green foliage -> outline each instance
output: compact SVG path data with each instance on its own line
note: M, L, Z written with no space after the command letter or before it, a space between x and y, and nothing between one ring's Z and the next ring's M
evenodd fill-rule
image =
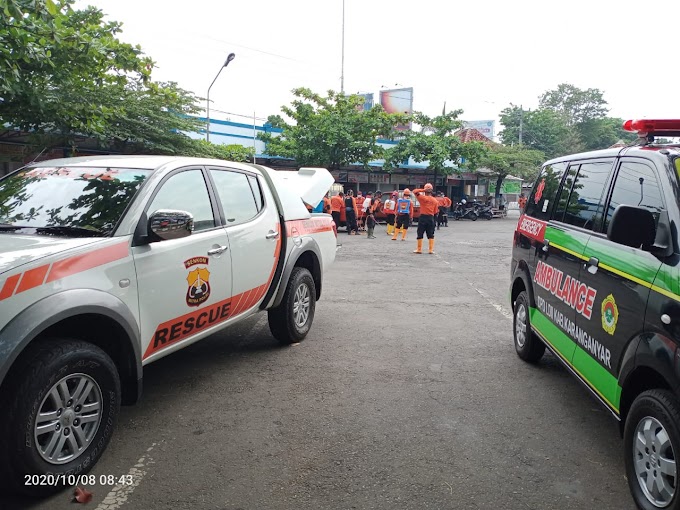
M445 114L434 117L429 117L417 111L413 115L413 122L421 127L421 132L411 131L405 132L395 147L389 149L386 158L386 168L393 168L412 157L417 162L427 161L429 165L436 173L449 174L455 170L450 164L454 164L459 171L464 168L475 169L486 150L485 145L480 142L471 142L465 143L452 134L464 125L458 118L464 111L455 110Z
M232 156L240 162L252 156L252 149L220 148L191 139L182 133L199 131L203 125L191 116L200 113L199 98L173 83L154 83L150 78L153 61L142 54L141 48L120 42L117 37L121 30L121 23L105 22L103 11L90 7L80 11L72 9L73 0L0 0L0 8L4 14L0 26L0 124L8 124L32 135L31 141L39 149L66 145L76 148L83 138L96 139L101 149L127 153L149 153L217 157Z
M287 123L279 116L270 116L273 125L284 129L280 136L274 136L270 133L262 133L257 136L266 143L268 154L295 159L299 166L322 166L336 169L346 165L360 164L368 168L368 163L383 156L384 150L377 142L377 137L394 138L396 124L407 122L407 116L400 114L388 114L379 105L365 112L359 109L364 100L358 96L348 96L330 90L325 97L306 88L297 88L292 91L296 98L289 106L282 106L282 112L295 123Z
M520 116L522 120L522 144L530 148L542 151L549 158L585 151L604 149L620 140L633 141L635 136L622 130L622 119L606 117L607 105L600 90L594 89L582 90L570 84L560 84L556 90L547 91L540 96L539 110L525 111L513 104L501 111L501 124L505 127L500 136L505 145L519 144Z
M538 174L541 163L545 160L545 155L540 151L529 149L523 146L513 146L493 145L479 161L479 166L491 170L492 174L490 177L496 179L496 196L500 193L502 183L507 175L511 175L525 179L523 180L533 181Z
M276 128L283 128L286 124L284 120L281 116L276 114L277 115L268 115L266 123Z
M544 92L539 99L539 108L552 110L560 114L565 118L567 125L576 125L594 119L600 119L605 117L608 110L606 101L604 100L602 91L592 88L585 90L580 89L570 84L563 83L558 85L557 89Z

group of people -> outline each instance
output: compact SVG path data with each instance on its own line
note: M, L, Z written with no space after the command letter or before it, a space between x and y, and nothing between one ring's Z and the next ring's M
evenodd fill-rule
M423 239L426 234L429 244L428 253L434 254L434 231L442 225L448 226L448 218L445 209L451 205L451 201L440 192L435 196L432 184L427 183L422 189L416 189L411 192L408 188L404 190L401 197L395 189L383 203L381 191L369 192L358 201L351 189L346 194L342 192L330 198L326 197L324 201L324 211L332 214L335 223L339 225L341 220L341 212L344 207L346 219L347 231L349 235L358 235L361 227L360 219L364 220L363 225L367 231L367 239L375 239L376 214L381 210L385 213L387 220L387 234L392 235L392 240L398 240L400 235L402 241L406 241L407 231L413 219L414 205L412 199L412 193L416 196L420 204L420 216L418 221L416 254L422 253Z

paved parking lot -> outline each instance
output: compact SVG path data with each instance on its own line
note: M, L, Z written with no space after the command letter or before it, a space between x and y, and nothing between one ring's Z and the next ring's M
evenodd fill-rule
M375 240L339 233L343 246L326 279L312 332L302 344L280 349L270 335L264 314L146 367L144 399L135 407L124 408L113 440L93 475L132 475L133 486L92 485L93 499L85 508L106 509L398 509L634 509L624 477L618 425L548 353L538 367L525 364L514 355L508 294L510 249L516 216L505 219L454 222L437 233L437 255L414 255L415 229L410 230L407 242L392 242L379 225ZM73 509L70 490L38 504L19 499L4 505L9 508Z

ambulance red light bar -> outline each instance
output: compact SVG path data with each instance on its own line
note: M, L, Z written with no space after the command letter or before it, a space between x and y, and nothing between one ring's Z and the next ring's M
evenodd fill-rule
M676 136L680 135L680 119L639 119L635 120L627 120L623 125L623 129L627 131L650 135L657 134L664 134L668 136Z

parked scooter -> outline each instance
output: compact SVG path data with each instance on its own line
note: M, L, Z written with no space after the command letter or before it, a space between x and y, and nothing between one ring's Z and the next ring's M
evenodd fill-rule
M468 206L468 204L464 201L457 204L455 209L452 211L452 215L455 220L465 219L469 219L473 221L477 220L478 216L473 205Z
M476 202L474 206L475 211L477 215L481 218L489 220L493 219L493 214L491 206L487 206L480 202Z

